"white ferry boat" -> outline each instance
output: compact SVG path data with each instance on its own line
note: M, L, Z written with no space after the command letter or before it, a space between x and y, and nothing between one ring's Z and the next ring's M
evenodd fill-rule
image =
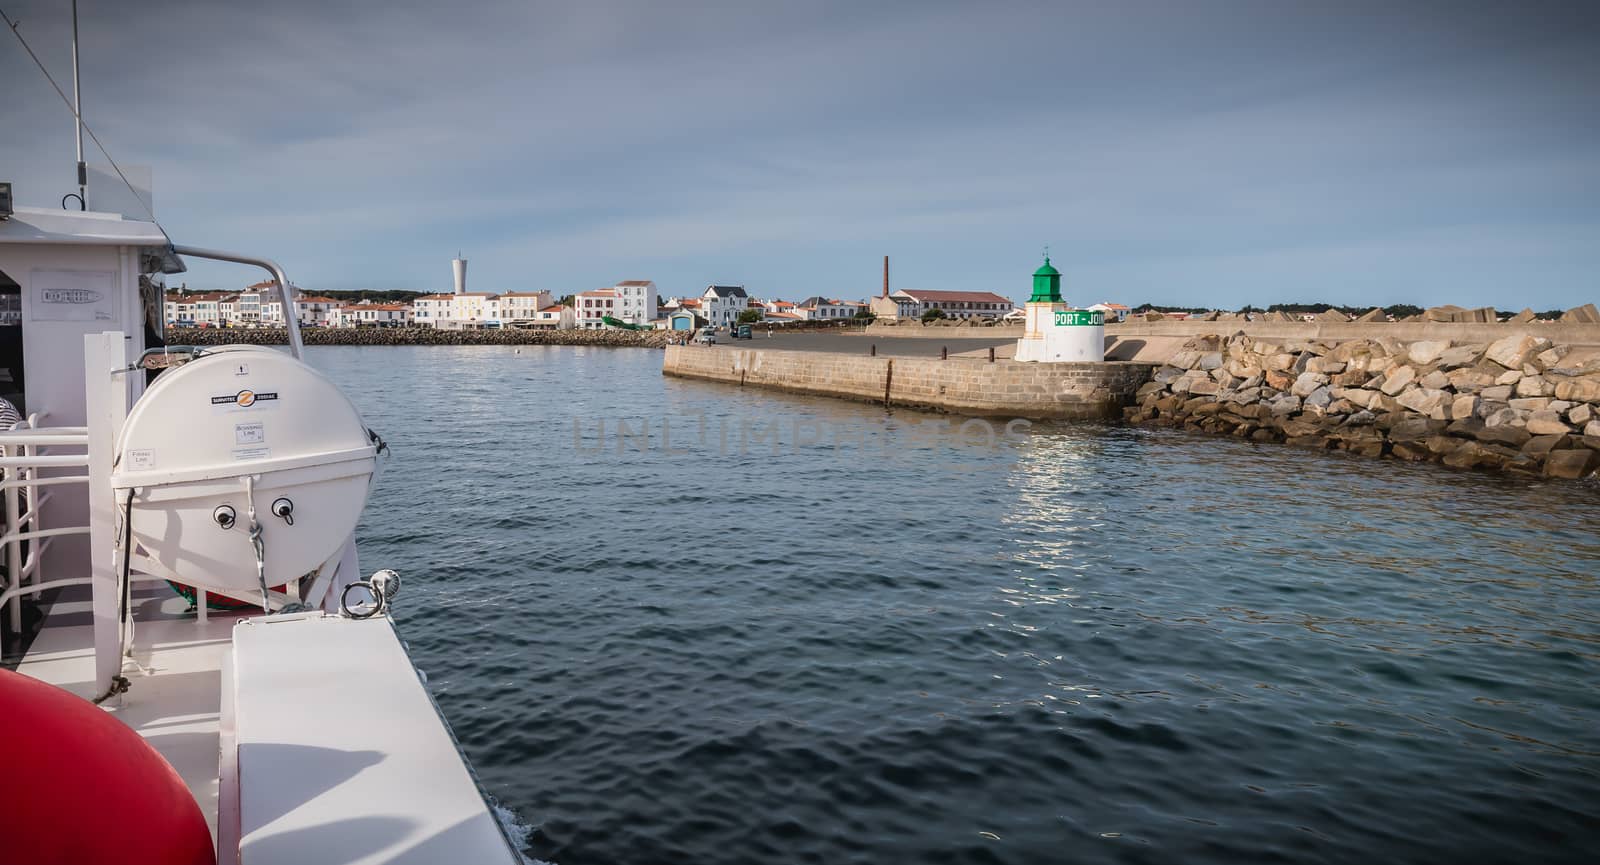
M283 269L265 260L171 244L157 224L105 213L0 207L0 289L20 314L0 325L0 355L11 357L0 387L22 417L0 433L4 522L0 529L0 600L12 673L0 671L0 719L35 718L34 728L5 723L0 750L0 861L223 863L520 863L521 858L481 791L387 615L400 581L390 570L362 578L353 534L383 447L339 389L303 361L294 315L288 315L289 351L244 346L184 351L161 347L163 277L184 270L185 256L256 263L267 268L294 309ZM170 772L107 732L105 724L122 725L142 737ZM209 829L202 858L180 853L194 848L195 827ZM160 798L180 778L193 803ZM22 676L76 696L65 704ZM229 612L210 609L218 601L255 606ZM193 604L168 584L192 586Z
M78 210L16 208L0 163L0 394L19 412L0 425L0 623L7 651L0 679L0 862L309 865L344 863L522 863L505 825L483 794L388 615L400 577L387 569L363 577L353 534L385 447L344 393L303 361L292 287L282 268L267 259L174 244L129 183L148 214L91 210L102 197L86 189L80 130ZM164 277L185 271L187 257L265 267L282 295L288 350L243 346L197 350L164 345Z

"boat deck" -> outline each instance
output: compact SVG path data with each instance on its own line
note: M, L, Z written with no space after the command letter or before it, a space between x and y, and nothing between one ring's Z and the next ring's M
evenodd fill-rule
M203 623L164 583L134 584L134 662L124 663L129 690L107 702L107 709L151 744L177 771L202 809L214 841L221 840L219 861L241 865L429 865L447 861L516 863L519 859L496 816L489 809L442 718L422 684L387 615L359 621L315 612L247 619L213 612ZM92 699L94 662L92 618L87 586L63 590L51 607L17 671Z
M206 622L199 622L186 601L162 583L136 583L132 593L136 623L134 656L139 668L125 667L131 689L106 703L115 716L141 735L176 769L199 803L215 840L217 828L221 694L221 671L230 646L232 630L238 616L212 612ZM88 586L66 588L51 606L37 636L17 668L19 672L70 691L85 698L92 698L94 665L92 618Z

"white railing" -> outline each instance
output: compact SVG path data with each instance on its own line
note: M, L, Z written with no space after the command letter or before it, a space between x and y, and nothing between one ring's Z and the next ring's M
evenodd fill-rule
M88 483L87 429L83 427L41 428L42 413L36 413L0 433L0 490L4 497L5 519L0 528L0 545L5 567L5 581L0 587L0 607L7 607L13 632L21 631L22 595L62 586L89 584L89 576L42 581L39 572L43 554L58 536L90 534L89 525L41 528L40 514L59 486ZM81 469L85 471L40 478L40 469ZM53 452L61 447L83 452L60 454Z

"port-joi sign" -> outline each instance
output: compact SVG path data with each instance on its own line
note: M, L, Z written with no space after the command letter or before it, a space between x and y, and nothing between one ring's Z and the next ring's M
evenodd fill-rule
M1056 310L1054 314L1054 324L1059 327L1066 326L1104 326L1104 312L1092 310Z

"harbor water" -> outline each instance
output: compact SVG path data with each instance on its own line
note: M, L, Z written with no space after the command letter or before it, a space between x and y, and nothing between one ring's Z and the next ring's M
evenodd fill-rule
M489 794L530 828L525 854L562 865L671 863L1532 862L1591 862L1600 840L1600 498L1594 484L1508 478L1158 430L977 422L661 377L659 351L573 347L310 348L308 358L347 390L393 450L358 535L364 567L400 569L399 629Z

